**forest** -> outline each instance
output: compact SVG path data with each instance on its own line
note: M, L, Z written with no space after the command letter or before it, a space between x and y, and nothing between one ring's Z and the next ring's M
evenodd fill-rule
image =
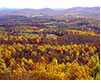
M5 15L0 17L0 80L100 80L100 20L95 19L91 18L79 17L72 17L65 14L64 15L56 16L45 16L37 15L32 17L28 17L19 15Z

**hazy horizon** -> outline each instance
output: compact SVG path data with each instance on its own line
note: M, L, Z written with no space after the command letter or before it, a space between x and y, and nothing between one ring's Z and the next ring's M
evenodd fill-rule
M36 8L13 8L1 7L0 9L38 9ZM71 9L69 8L38 8L41 9L58 9L56 10L60 9L58 10L67 9ZM77 6L75 7L70 7L73 8L79 8L77 7L86 8L93 8L91 7L85 7ZM101 7L99 6L92 6L95 7Z
M41 9L45 8L56 9L64 9L76 7L99 7L100 5L100 0L25 0L27 1L23 0L0 0L0 8L12 8L23 9L27 9L25 8L30 9L28 8L33 9Z

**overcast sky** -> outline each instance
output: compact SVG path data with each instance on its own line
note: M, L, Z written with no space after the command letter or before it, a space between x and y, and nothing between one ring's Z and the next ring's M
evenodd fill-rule
M0 8L6 7L7 8L32 8L36 9L45 8L64 8L79 7L89 7L100 6L100 0L0 0Z

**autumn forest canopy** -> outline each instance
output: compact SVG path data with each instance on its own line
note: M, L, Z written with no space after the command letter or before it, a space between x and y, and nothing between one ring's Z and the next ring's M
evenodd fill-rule
M0 80L100 80L100 12L100 8L98 7L75 7L75 8L56 10L58 9L48 9L50 8L38 9L0 9Z

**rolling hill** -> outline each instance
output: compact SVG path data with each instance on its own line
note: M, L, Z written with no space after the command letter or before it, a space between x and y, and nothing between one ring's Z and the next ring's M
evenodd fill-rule
M5 9L1 8L0 11L0 16L9 15L19 15L24 16L31 17L35 15L50 16L64 16L64 15L76 17L86 18L90 18L99 20L100 18L100 7L73 7L75 8L63 9L60 10L56 9L45 8L41 9L11 9L7 8Z

